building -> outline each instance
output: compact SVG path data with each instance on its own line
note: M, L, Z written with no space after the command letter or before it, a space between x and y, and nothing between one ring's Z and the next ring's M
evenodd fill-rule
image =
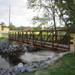
M23 31L31 31L31 29L29 28L23 28Z
M0 30L2 30L1 26L0 25Z
M9 31L9 28L3 28L3 31ZM2 30L2 27L0 25L0 30Z
M9 28L3 28L3 31L9 31Z

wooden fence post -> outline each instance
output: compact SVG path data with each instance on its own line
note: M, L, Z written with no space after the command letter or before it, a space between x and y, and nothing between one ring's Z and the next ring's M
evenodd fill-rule
M75 53L75 35L74 33L73 42L73 50Z
M74 44L70 44L70 48L71 46L70 51L74 53L75 51L75 34L70 34L70 37L72 37L72 39L70 39L70 43L71 42Z

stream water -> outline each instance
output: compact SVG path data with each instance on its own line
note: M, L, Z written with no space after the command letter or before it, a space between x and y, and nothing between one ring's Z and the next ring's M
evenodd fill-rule
M12 67L16 65L21 62L22 62L23 58L21 61L21 56L22 56L26 53L24 52L19 52L17 53L4 54L0 54L0 68L7 68ZM23 61L23 63L24 63L24 62Z
M42 51L32 52L28 53L30 52L20 52L7 54L0 54L0 68L9 68L14 66L20 63L34 62L37 62L38 61L47 59L48 57L53 58L51 57L55 57L55 53L53 52L48 51L44 50L40 50Z

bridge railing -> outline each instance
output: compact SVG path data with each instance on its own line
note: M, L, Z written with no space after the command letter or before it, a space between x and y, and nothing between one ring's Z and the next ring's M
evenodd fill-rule
M10 32L9 35L9 39L12 40L17 41L24 42L28 44L30 43L31 44L36 45L37 44L38 45L39 44L41 48L45 47L47 45L51 46L52 50L53 50L60 47L60 48L64 48L68 50L70 50L70 35L69 35L71 31L69 30L42 30L40 31L25 31L27 32L19 31L21 32L18 31L14 32ZM67 45L67 46L66 47L66 45Z

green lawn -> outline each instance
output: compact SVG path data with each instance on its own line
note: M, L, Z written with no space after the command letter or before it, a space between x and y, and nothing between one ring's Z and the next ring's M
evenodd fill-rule
M1 37L0 35L0 39L3 39L2 35Z
M63 55L65 56L60 58L55 62L56 63L50 66L49 64L47 67L40 69L39 70L27 73L16 74L19 75L75 75L75 53L70 53L66 55Z
M1 36L0 36L0 43L2 38L3 39L5 38Z
M10 31L0 31L2 33L8 33Z

